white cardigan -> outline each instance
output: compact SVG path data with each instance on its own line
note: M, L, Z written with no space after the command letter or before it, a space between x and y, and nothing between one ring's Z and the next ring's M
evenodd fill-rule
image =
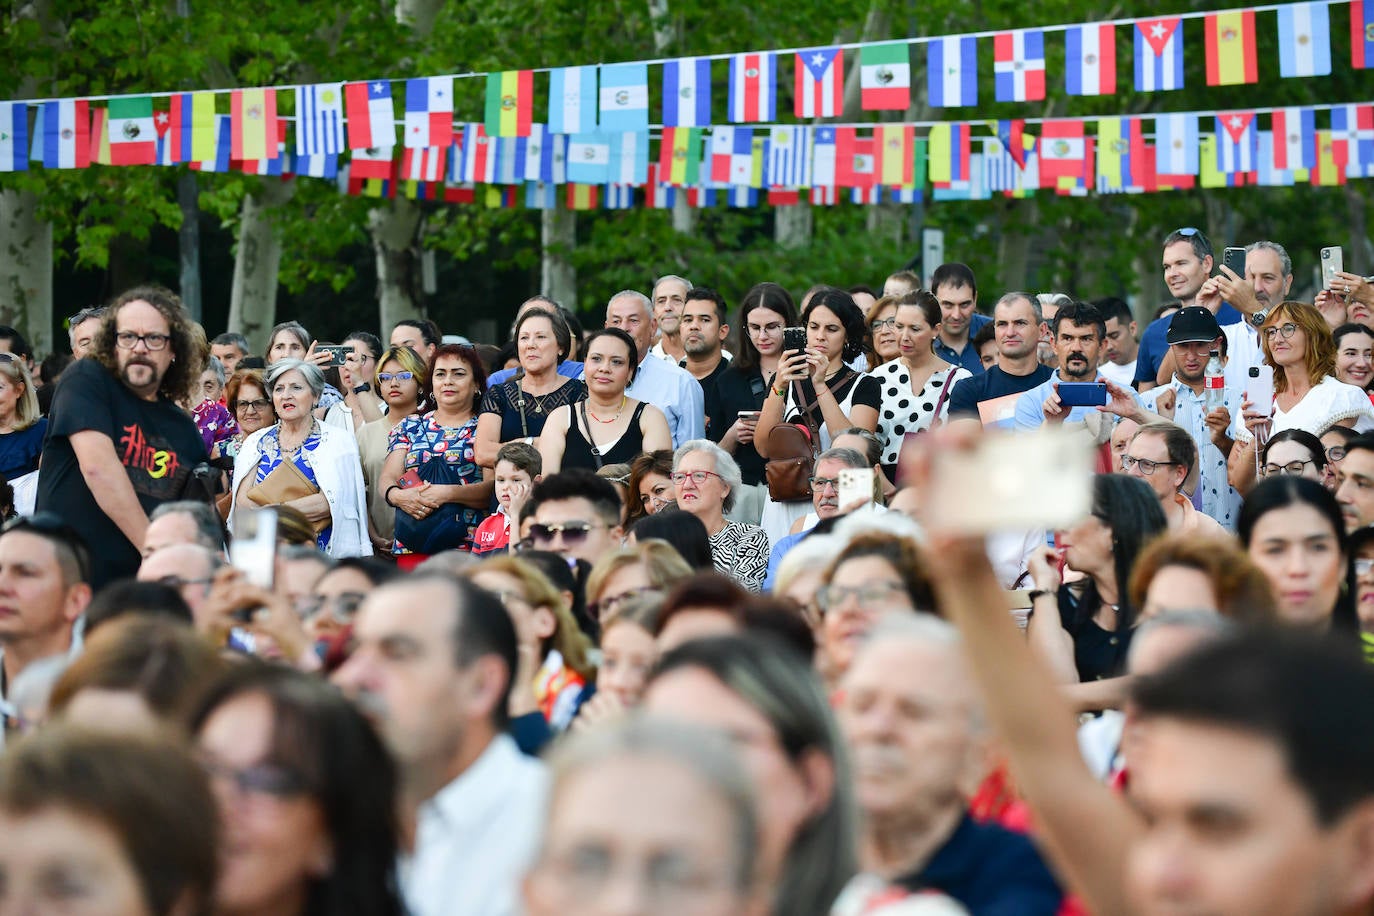
M308 456L319 487L330 508L333 528L326 554L336 558L372 555L373 549L367 529L366 500L366 487L355 437L339 427L321 423L321 442ZM247 436L236 458L232 486L234 495L229 518L229 531L233 532L239 487L244 479L255 473L261 458L260 441L271 426Z

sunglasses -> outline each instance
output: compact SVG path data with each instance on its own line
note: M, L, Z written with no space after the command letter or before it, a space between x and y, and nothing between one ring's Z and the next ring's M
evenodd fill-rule
M536 523L531 525L529 531L530 537L536 544L548 544L552 542L555 536L560 536L565 546L576 546L585 542L593 529L606 526L599 523L594 524L586 521L572 521L563 523L547 524Z

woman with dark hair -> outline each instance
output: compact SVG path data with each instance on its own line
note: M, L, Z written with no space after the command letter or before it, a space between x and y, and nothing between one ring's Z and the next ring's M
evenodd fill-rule
M1127 590L1137 556L1147 543L1167 530L1167 522L1158 497L1142 480L1120 474L1099 474L1094 477L1092 513L1073 527L1056 533L1056 548L1045 548L1031 555L1027 566L1033 582L1032 605L1027 636L1063 683L1100 680L1122 674L1139 610L1131 603ZM1084 576L1078 583L1063 584L1059 561Z
M492 469L478 466L474 451L477 410L485 391L486 373L473 347L462 345L444 345L435 350L429 371L435 409L421 416L408 417L390 431L387 457L380 478L385 502L395 509L396 534L392 551L403 571L412 569L429 556L450 549L469 550L471 533L485 516L493 493Z
M595 471L605 464L626 463L641 452L671 448L672 440L666 417L658 407L629 397L626 393L638 370L637 346L631 336L619 328L606 328L593 333L585 343L584 376L588 396L574 404L555 408L549 415L537 443L543 462L543 473L546 477L568 468L580 467Z
M670 449L642 453L631 460L629 481L627 487L628 492L624 526L627 530L640 519L675 507L674 499L675 493L671 478L674 453Z
M55 724L19 742L0 759L0 911L7 913L89 913L104 916L204 916L217 911L212 905L217 869L216 847L220 832L214 799L204 773L182 744L154 736L86 731Z
M521 312L512 331L520 366L515 377L490 387L482 401L477 429L476 452L478 463L485 467L494 467L497 452L502 444L513 441L533 442L541 433L549 417L559 407L576 403L586 397L586 386L581 378L566 378L557 372L560 364L571 357L573 345L570 329L560 314L544 308L533 307Z
M732 425L722 433L710 431L710 437L734 457L740 467L743 485L736 499L736 517L754 523L760 519L767 493L764 487L764 461L757 449L754 439L760 412L777 371L782 353L783 328L796 325L797 313L792 298L785 288L775 283L765 282L754 285L744 296L739 309L739 321L742 331L739 338L739 352L728 369L718 377L716 384L723 417L733 418Z
M1269 580L1278 602L1278 617L1281 623L1318 630L1337 630L1354 634L1359 629L1352 597L1355 592L1350 549L1341 510L1334 496L1318 483L1304 478L1287 475L1264 480L1246 497L1238 522L1238 534L1251 558Z
M709 534L704 523L695 515L677 507L640 519L629 534L631 543L639 543L652 539L664 541L675 549L690 567L697 569L710 569L714 563Z
M776 889L770 912L783 916L824 916L858 867L855 844L857 817L847 755L825 693L809 666L792 649L768 639L739 636L721 636L685 642L661 658L644 695L644 710L655 716L683 720L727 731L748 752L741 755L759 793L760 862L766 884Z
M877 430L885 442L881 462L888 479L895 480L898 456L906 435L923 431L941 424L948 416L948 394L959 381L973 376L967 369L949 364L935 354L934 345L939 333L942 313L939 302L931 292L920 290L903 295L897 302L893 329L897 338L899 357L873 369L868 374L880 384L881 404Z
M1320 483L1325 479L1327 467L1326 452L1318 438L1307 430L1293 428L1281 431L1269 439L1261 449L1260 476L1267 478L1288 474L1304 477Z
M1333 331L1332 336L1336 349L1335 375L1338 380L1366 391L1374 384L1374 331L1365 325L1351 322L1342 325Z
M284 667L243 662L208 692L191 719L196 745L217 792L225 835L215 909L216 914L291 914L295 916L371 916L403 913L395 870L398 851L397 774L385 747L359 711L328 683Z

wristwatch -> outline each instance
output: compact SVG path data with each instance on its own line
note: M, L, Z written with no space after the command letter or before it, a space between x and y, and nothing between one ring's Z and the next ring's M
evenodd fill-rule
M1267 318L1268 310L1264 309L1261 309L1249 316L1248 321L1256 328L1260 328Z
M351 389L353 394L358 394L371 391L370 383L365 382Z

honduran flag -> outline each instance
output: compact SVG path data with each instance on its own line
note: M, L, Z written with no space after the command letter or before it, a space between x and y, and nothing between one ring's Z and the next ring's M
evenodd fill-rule
M1197 175L1200 167L1198 116L1191 114L1160 115L1155 118L1156 158L1156 172L1160 175Z
M593 65L557 68L550 73L549 109L549 128L551 132L563 134L589 133L595 130L597 125L597 68Z
M404 146L408 148L428 148L448 145L453 132L453 76L439 76L410 79L406 81L404 133Z
M1218 171L1226 174L1255 171L1257 129L1254 112L1233 111L1216 115L1216 164Z
M0 102L0 172L24 171L28 169L28 141L27 104L20 102Z
M1116 93L1116 49L1115 26L1111 24L1073 26L1066 30L1066 92L1071 95L1094 96Z
M769 121L776 119L776 56L770 52L736 54L730 61L729 100L728 120L735 123Z
M43 103L40 109L42 116L42 159L44 167L56 169L85 168L90 165L90 111L86 100L72 100L68 99Z
M1374 68L1374 0L1351 0L1349 13L1350 21L1352 56L1352 67L1357 69Z
M949 36L932 39L928 45L928 92L929 102L932 106L943 107L973 106L977 104L977 42L973 36Z
M353 150L362 149L388 148L395 145L395 114L390 82L385 80L377 80L367 83L348 83L344 89L348 121L348 147Z
M1044 100L1045 96L1045 59L1043 31L1033 29L999 33L994 36L995 98L1000 102Z
M663 98L662 119L664 126L702 127L710 124L711 93L710 58L686 58L665 62L663 72Z
M1310 108L1285 108L1274 111L1271 117L1273 168L1280 170L1308 169L1315 165L1316 152L1315 141L1315 111Z
M1305 77L1330 75L1332 69L1330 39L1329 5L1325 3L1302 2L1282 5L1278 8L1280 71L1282 77Z
M831 117L841 114L843 106L844 77L843 70L843 52L840 48L818 48L797 52L795 56L795 82L794 113L797 118Z
M1183 49L1181 19L1176 17L1164 19L1147 19L1137 21L1134 28L1135 84L1136 91L1144 92L1177 90L1184 88Z

